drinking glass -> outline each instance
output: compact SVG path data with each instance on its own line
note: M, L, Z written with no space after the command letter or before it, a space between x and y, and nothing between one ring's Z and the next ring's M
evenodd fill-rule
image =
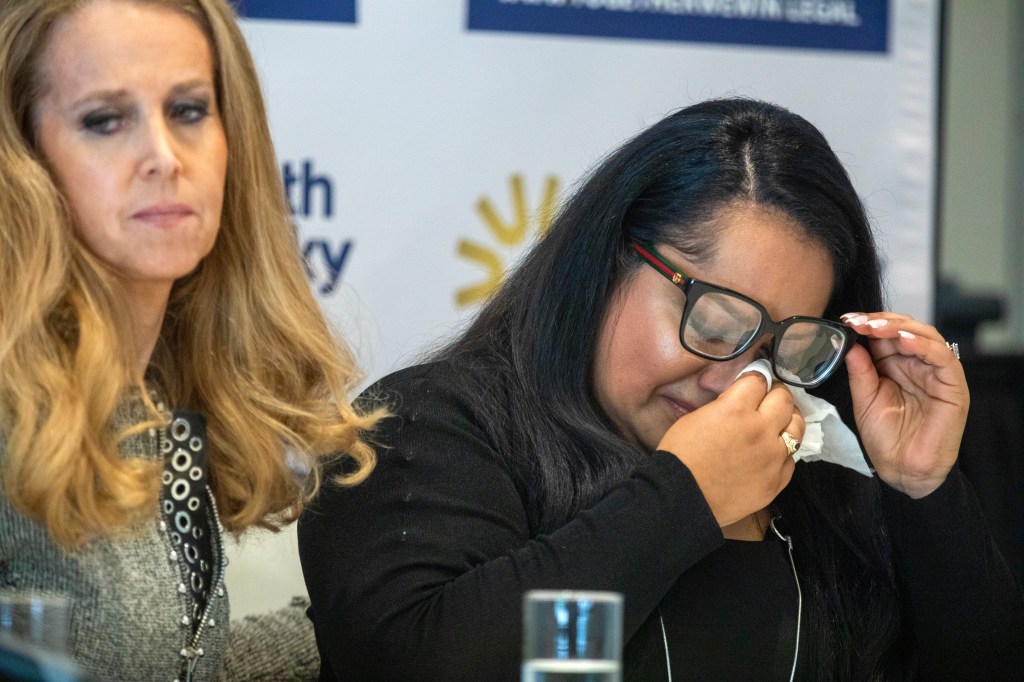
M0 590L0 637L16 640L46 651L64 655L68 653L69 646L70 618L72 605L69 597L55 594Z
M526 593L523 600L524 634L521 682L619 682L621 678L623 599L621 594L612 592L535 590Z

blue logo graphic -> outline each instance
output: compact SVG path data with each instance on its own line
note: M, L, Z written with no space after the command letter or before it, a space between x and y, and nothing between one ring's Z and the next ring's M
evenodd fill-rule
M890 0L469 0L468 29L532 33L753 45L872 52L887 52Z
M302 233L312 230L315 234L323 230L324 224L333 222L335 215L335 180L329 173L319 170L313 158L307 158L300 161L284 161L281 168L283 186L291 213L302 227ZM333 295L342 279L354 247L354 240L318 234L302 240L302 256L307 277L315 292L322 296Z
M333 216L334 183L329 175L316 173L314 161L307 159L299 165L286 160L282 167L282 178L287 199L292 213L307 218L316 215L328 219Z
M307 277L312 287L322 296L328 296L334 293L338 285L342 280L345 269L354 246L354 241L350 239L335 239L313 238L305 241L302 246L302 255Z
M356 23L356 0L240 0L235 4L239 15L245 18L344 23Z

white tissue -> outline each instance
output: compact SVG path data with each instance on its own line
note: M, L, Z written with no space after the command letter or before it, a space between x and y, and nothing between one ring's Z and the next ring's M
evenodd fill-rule
M806 428L799 450L793 455L794 460L817 461L825 461L843 466L869 477L873 474L854 434L842 421L833 405L822 399L810 395L801 387L787 386L794 398L795 403L806 423ZM753 371L762 374L766 379L769 389L773 382L770 363L765 359L759 359L746 366L737 377L745 373Z

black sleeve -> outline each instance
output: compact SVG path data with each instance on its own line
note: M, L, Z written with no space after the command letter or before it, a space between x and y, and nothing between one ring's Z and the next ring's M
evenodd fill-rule
M931 494L916 501L883 484L882 489L883 510L892 537L897 574L918 654L918 677L925 680L1024 680L1024 604L1021 589L991 538L972 487L956 467L941 486Z
M531 537L521 497L507 468L502 465L471 411L437 371L418 370L387 390L400 396L395 416L387 418L374 439L378 444L379 464L365 483L349 489L327 482L299 523L299 549L323 666L321 679L456 680L518 680L521 649L521 601L524 591L535 588L575 588L619 591L625 594L625 638L629 638L683 570L722 544L722 534L689 470L670 453L657 453L603 499L548 536Z

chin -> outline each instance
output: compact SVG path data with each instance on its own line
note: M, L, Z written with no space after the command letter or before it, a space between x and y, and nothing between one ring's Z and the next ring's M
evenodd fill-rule
M188 255L154 264L150 271L154 278L163 279L177 279L189 275L197 269L205 256L192 255Z

